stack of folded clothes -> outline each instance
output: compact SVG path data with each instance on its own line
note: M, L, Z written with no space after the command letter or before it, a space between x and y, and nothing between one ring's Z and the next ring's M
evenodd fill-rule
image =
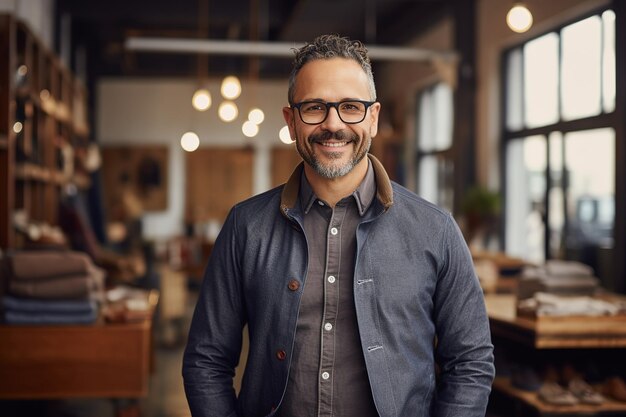
M93 323L98 317L100 304L104 299L104 272L93 264L90 258L82 252L68 251L26 251L9 254L5 261L6 293L2 298L5 322L11 324L82 324Z
M532 297L536 292L541 292L562 295L593 295L599 287L599 281L593 274L593 269L584 264L573 261L549 260L544 265L537 267L526 267L523 271L518 286L518 298L521 299Z

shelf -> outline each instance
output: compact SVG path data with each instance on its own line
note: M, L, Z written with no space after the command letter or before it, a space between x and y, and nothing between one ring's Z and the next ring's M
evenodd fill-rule
M507 294L487 294L485 299L492 335L521 343L536 349L567 349L590 348L626 348L626 316L575 317L544 317L537 319L517 316L516 309L516 296Z
M569 416L578 414L586 416L594 416L609 413L626 413L626 403L620 402L607 398L603 404L597 405L593 405L581 404L569 406L562 406L547 404L541 400L536 392L524 391L513 386L508 378L497 377L493 384L493 390L497 391L522 402L538 411L539 413L544 414Z
M24 163L22 164L16 165L15 173L15 177L20 180L25 181L30 180L54 184L60 186L68 184L75 184L78 188L85 189L91 186L91 179L87 174L79 173L74 173L73 175L69 176L58 170L51 170L32 163Z

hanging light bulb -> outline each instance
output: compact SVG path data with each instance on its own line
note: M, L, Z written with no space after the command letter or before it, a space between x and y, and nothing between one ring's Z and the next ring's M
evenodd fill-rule
M280 129L279 133L279 137L282 142L286 144L290 144L294 142L291 138L288 126L285 125L285 126Z
M223 79L221 86L221 92L222 96L226 99L232 100L238 98L241 93L241 85L239 79L235 76L228 76Z
M507 24L512 31L519 33L523 33L530 29L532 25L533 21L533 17L531 13L527 7L522 3L516 3L509 11L507 14L506 19Z
M258 125L262 123L264 120L264 113L261 109L257 108L253 108L249 113L248 116L248 120Z
M212 99L209 91L205 88L201 88L196 90L192 98L192 104L195 109L199 111L205 111L210 107L212 103Z
M249 137L253 137L257 135L259 131L259 126L255 123L253 121L247 120L249 121L244 122L242 126L242 131L245 136Z
M231 101L225 101L220 104L218 111L218 114L221 120L225 122L230 122L236 119L238 115L238 109L235 103Z
M196 150L199 146L200 141L198 135L195 133L190 131L183 134L180 141L181 146L184 150L188 152L192 152Z

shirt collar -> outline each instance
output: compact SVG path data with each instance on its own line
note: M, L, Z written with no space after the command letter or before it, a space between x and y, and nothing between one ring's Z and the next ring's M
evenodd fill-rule
M368 168L365 177L355 191L350 195L354 197L360 215L363 216L371 204L376 193L376 184L374 172L371 162L368 159ZM318 199L309 183L303 169L302 171L300 181L300 200L305 214L308 214L312 206Z

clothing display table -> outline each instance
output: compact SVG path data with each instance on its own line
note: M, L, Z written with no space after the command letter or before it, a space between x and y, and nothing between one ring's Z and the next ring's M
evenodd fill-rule
M94 398L129 399L147 396L151 364L152 320L151 315L127 322L111 323L100 322L90 325L57 325L33 326L0 325L0 399L39 399ZM157 303L158 295L154 292L149 298L152 312Z

